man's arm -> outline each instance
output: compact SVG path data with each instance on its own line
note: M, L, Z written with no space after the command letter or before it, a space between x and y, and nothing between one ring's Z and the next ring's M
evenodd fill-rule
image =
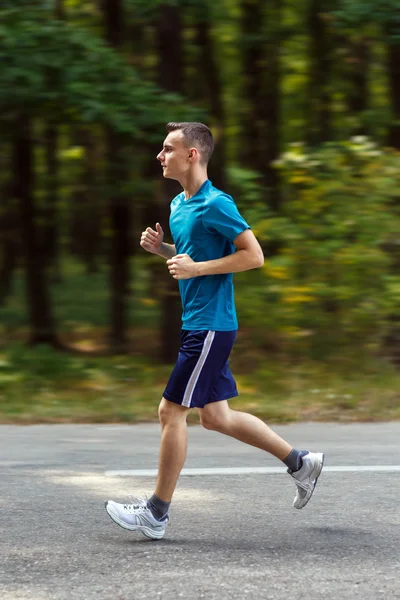
M218 259L197 263L197 272L198 276L223 274L240 272L261 267L264 263L264 256L261 247L252 231L249 229L238 235L233 242L237 251L230 255Z
M157 221L155 231L150 226L144 231L142 232L140 244L147 252L158 255L165 259L169 259L176 255L176 250L175 245L171 244L164 243L164 233L161 226Z
M237 236L233 242L236 248L236 252L230 255L217 259L208 261L198 262L193 261L188 255L177 255L167 261L168 267L171 274L175 279L187 279L199 276L224 274L240 272L261 267L264 263L264 256L261 247L252 231L248 229Z
M168 244L163 242L157 254L163 258L168 260L176 255L176 248L174 244Z

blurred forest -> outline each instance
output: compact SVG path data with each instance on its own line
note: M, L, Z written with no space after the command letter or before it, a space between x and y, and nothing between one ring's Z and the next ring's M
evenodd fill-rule
M166 121L199 120L209 124L217 142L209 173L213 184L231 193L265 249L265 268L236 276L236 297L240 326L261 353L325 361L342 354L379 356L400 364L400 8L398 0L120 0L2 0L0 11L0 323L3 345L20 339L32 345L47 344L60 350L87 338L100 339L114 354L145 348L149 338L157 337L157 361L174 362L179 334L181 309L176 283L170 278L162 260L146 254L139 246L140 231L159 220L168 231L169 202L180 188L163 178L156 157L165 136Z

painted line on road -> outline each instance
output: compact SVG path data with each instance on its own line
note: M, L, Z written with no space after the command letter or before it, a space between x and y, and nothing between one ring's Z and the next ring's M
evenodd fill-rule
M181 472L181 476L227 475L267 474L277 474L286 473L286 469L281 467L219 467L214 468L184 468ZM368 465L364 466L325 466L322 472L350 472L354 473L367 472L400 472L400 465ZM105 476L114 477L112 476L131 477L150 477L157 476L157 469L144 469L142 470L111 470L105 472Z

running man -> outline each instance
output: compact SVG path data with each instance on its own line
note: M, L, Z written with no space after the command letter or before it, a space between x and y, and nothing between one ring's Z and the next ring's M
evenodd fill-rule
M240 214L232 198L213 186L207 175L207 166L214 148L213 137L208 127L200 123L168 123L167 128L168 133L158 157L165 178L176 179L184 189L171 203L170 227L174 244L165 244L162 226L157 222L155 231L149 227L142 233L140 245L147 251L165 259L171 276L178 281L183 306L181 344L176 364L166 387L159 408L159 417L162 430L158 474L155 491L149 500L137 498L130 504L120 504L110 500L106 504L106 510L112 520L125 529L141 532L148 537L158 540L164 536L171 500L187 455L187 415L195 407L199 412L201 423L206 429L214 430L266 451L282 461L296 484L297 490L293 504L296 509L302 509L310 500L323 466L324 454L296 450L267 426L264 422L253 415L233 410L229 407L228 399L238 395L236 384L229 367L228 360L236 337L238 326L234 302L233 273L262 267L264 260L262 249L249 226Z

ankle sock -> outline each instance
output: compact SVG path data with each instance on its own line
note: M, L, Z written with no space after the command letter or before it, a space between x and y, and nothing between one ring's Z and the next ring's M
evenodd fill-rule
M291 472L295 472L299 470L302 466L303 462L302 461L302 457L309 453L305 450L300 451L295 449L292 449L288 456L283 460L284 463L288 468Z
M171 502L166 502L157 497L154 493L148 501L147 505L153 515L157 520L161 520L165 517L168 512L169 507Z

